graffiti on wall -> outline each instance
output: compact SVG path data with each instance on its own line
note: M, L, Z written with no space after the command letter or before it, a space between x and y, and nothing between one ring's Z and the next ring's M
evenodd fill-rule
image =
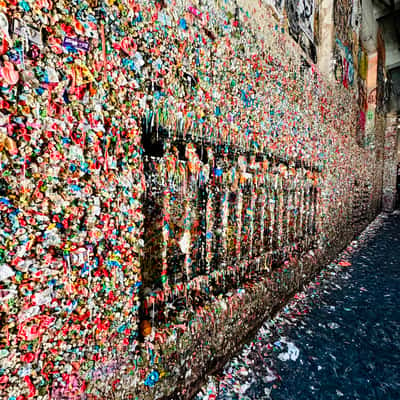
M336 39L336 45L334 51L335 66L334 73L336 81L342 84L347 88L353 85L355 76L354 64L353 61L353 56L350 48L346 46L338 39Z
M360 46L358 54L358 73L360 78L365 81L367 80L368 68L368 55L365 49L361 46Z
M358 26L358 19L355 15L355 10L353 6L353 0L335 0L334 5L334 19L335 33L334 58L335 64L334 73L337 81L347 88L353 85L355 76L355 63L357 61L358 53L354 58L354 53L356 47L354 44L353 35ZM353 25L357 23L357 26Z
M367 92L366 81L358 77L358 96L359 114L359 118L357 128L357 140L360 145L364 145L365 132L367 115L368 107L368 100Z
M336 36L341 42L348 46L352 44L352 33L353 25L352 27L353 5L353 0L334 0L334 24L335 28Z
M384 111L385 87L386 87L385 72L385 61L386 63L385 45L383 35L383 31L379 28L377 36L377 50L378 56L377 71L376 106L376 113L383 113Z
M361 146L364 145L365 139L365 134L367 118L368 107L370 96L368 93L367 83L368 63L368 57L366 51L360 46L359 50L358 59L358 78L357 82L358 92L359 119L357 127L357 141Z
M315 63L316 60L316 51L314 43L314 29L315 7L314 0L286 0L286 8L289 24L289 31L290 33L306 52Z
M368 95L368 104L372 105L376 105L376 101L377 89L376 87L371 90L370 91Z
M283 13L284 8L285 0L264 0L265 4L271 6L278 15L281 16Z

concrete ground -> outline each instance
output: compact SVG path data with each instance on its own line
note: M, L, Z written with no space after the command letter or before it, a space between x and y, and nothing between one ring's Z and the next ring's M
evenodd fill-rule
M226 364L220 375L209 378L209 383L195 399L290 400L373 399L400 400L400 213L389 215L382 215L333 263L326 267L316 279L271 321L266 321L252 342L243 348L242 353Z

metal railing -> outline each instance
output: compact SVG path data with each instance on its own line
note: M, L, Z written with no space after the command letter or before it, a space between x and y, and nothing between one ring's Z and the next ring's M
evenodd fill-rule
M145 217L144 236L144 249L141 263L143 283L141 293L142 298L141 318L150 321L153 326L159 326L180 319L214 297L239 288L245 283L266 275L279 266L293 254L307 251L315 245L317 236L318 194L317 177L319 172L301 164L258 154L247 154L226 147L224 151L197 143L169 140L161 135L157 138L159 142L150 146L145 144L144 169L147 187L143 207Z

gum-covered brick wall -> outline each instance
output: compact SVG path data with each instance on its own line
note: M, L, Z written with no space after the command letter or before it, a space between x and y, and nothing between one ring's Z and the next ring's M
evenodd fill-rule
M0 1L1 56L0 79L0 390L2 399L68 399L155 398L174 390L174 377L191 378L190 360L212 361L211 338L195 334L223 317L233 322L240 311L226 305L236 295L244 299L254 283L262 279L289 291L292 260L333 247L348 232L354 232L355 202L368 206L373 189L374 157L355 143L358 116L356 88L326 84L305 54L264 6L255 2L217 1L208 5L179 1L77 1ZM197 354L186 350L198 343ZM368 220L364 212L356 223ZM225 335L223 326L213 335Z

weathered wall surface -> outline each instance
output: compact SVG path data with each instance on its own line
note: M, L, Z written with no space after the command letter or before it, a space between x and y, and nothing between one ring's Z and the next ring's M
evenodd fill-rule
M386 118L386 125L384 147L384 162L383 185L383 191L382 206L384 211L391 212L394 210L396 203L397 185L397 167L398 163L397 156L397 152L399 136L398 119L397 114L388 114Z
M0 315L0 388L4 399L153 398L189 397L199 377L240 346L249 331L278 306L377 213L379 179L375 175L376 153L357 144L356 135L359 110L356 81L349 71L351 53L345 51L336 65L339 84L327 83L312 62L316 58L313 2L305 2L300 9L290 1L289 22L278 23L266 6L254 1L217 1L209 6L177 1L40 2L0 3L3 33L1 81ZM273 1L275 14L284 14L282 3Z

